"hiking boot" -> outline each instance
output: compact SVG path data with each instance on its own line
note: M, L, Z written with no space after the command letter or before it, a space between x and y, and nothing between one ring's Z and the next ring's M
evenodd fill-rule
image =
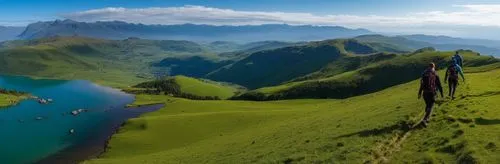
M424 120L423 121L422 119L421 124L423 127L427 127L428 123L428 121Z
M422 126L426 128L427 128L427 123L426 122L422 122Z

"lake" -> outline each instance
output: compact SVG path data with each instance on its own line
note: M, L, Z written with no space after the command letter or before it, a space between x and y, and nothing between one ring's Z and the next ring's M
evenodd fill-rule
M134 96L114 89L97 85L87 81L79 80L68 81L64 80L37 80L25 77L13 76L0 76L0 88L26 92L38 97L53 100L51 104L41 104L33 99L24 100L17 105L5 108L0 108L0 163L18 164L39 162L46 163L78 161L83 160L91 156L95 156L102 151L105 141L122 122L131 117L136 117L142 113L155 110L162 106L153 106L131 109L125 109L126 104L134 102ZM89 110L74 116L70 112L79 109ZM70 135L70 129L74 129L74 133Z

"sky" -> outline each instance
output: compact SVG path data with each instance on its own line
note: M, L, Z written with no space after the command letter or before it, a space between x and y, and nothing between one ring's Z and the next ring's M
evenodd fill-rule
M468 1L462 0L329 0L0 0L0 25L9 26L25 26L36 21L49 21L57 19L69 19L88 22L120 20L132 23L155 24L182 24L187 23L221 25L244 25L279 24L333 26L344 26L350 28L365 28L377 32L395 34L424 34L457 36L461 37L490 38L492 33L500 30L500 6L500 1L486 0Z

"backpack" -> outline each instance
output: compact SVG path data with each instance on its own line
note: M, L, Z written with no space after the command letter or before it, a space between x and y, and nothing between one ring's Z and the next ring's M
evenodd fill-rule
M423 73L422 78L422 85L424 92L430 92L435 93L436 91L436 80L437 76L435 71L429 70L427 70Z
M452 58L452 59L455 63L456 64L460 66L462 66L463 62L462 57L459 55L454 55Z
M448 68L449 74L449 78L454 80L458 80L459 76L458 78L458 72L455 66L451 66Z

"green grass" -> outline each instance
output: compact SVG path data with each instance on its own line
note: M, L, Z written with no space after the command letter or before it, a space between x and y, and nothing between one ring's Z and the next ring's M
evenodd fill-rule
M97 83L118 87L124 87L146 80L136 76L136 74L142 72L138 65L129 65L111 55L108 55L102 52L89 50L80 52L75 52L68 48L63 48L64 44L56 46L42 44L42 45L16 47L10 49L0 50L0 73L12 75L22 75L43 78L68 79L83 79L90 80ZM65 44L71 44L70 42Z
M200 96L217 96L222 99L226 99L234 95L238 90L238 89L234 87L229 85L211 81L192 78L184 76L176 76L175 79L178 84L179 84L181 91L182 92Z
M236 101L197 101L173 98L164 96L138 95L136 104L165 103L164 109L128 121L118 134L113 136L108 150L101 158L88 161L85 163L285 163L289 162L306 163L322 162L329 163L378 163L382 162L399 163L435 162L452 163L475 160L484 163L494 163L499 160L497 147L500 143L498 135L500 131L500 112L496 110L500 96L500 69L466 74L468 80L466 84L460 84L458 92L458 99L454 101L440 98L429 128L406 131L406 124L416 123L423 115L424 102L416 97L418 82L414 81L374 93L342 100L325 99L321 100L293 100L262 102Z
M400 153L394 154L394 160L403 160L411 163L425 161L443 162L448 163L455 162L470 163L474 161L481 163L495 163L500 160L500 156L498 156L498 146L500 142L498 135L500 132L500 111L495 107L499 105L500 93L500 86L496 84L500 83L500 68L492 71L478 73L466 74L468 80L466 84L462 83L460 87L458 100L454 101L446 101L436 110L433 125L429 128L412 132L406 139Z
M0 94L0 108L10 106L16 104L20 101L26 97L22 96L19 96L4 94Z
M124 91L135 94L163 94L177 97L181 97L191 99L203 100L210 99L227 99L245 90L243 87L227 83L217 82L205 79L200 79L178 75L179 76L175 76L141 83L136 85L132 88L128 88L124 89Z
M135 39L119 40L107 40L79 37L53 37L27 41L14 41L2 43L4 47L0 49L0 74L19 75L44 78L67 79L83 79L92 81L100 84L122 88L152 79L152 72L158 70L151 66L151 63L157 62L165 58L180 58L190 56L201 56L209 58L216 58L214 54L206 50L201 46L193 42L185 41L159 41Z
M449 60L454 52L424 51L423 52L401 55L394 57L390 57L384 60L375 60L371 63L361 64L358 69L347 69L338 64L332 65L328 65L323 69L288 83L271 87L266 87L251 91L240 96L236 99L266 100L285 99L308 98L345 98L374 92L399 84L411 81L420 77L421 73L427 66L429 62L435 62L441 70L446 68ZM498 68L499 60L491 57L483 56L478 56L475 52L469 51L463 51L460 53L464 56L465 66L469 66L465 70L469 72L474 72ZM338 74L337 70L346 70ZM352 62L357 60L351 60Z
M377 52L374 48L368 45L360 43L352 39L338 39L334 40L329 40L307 43L309 44L281 48L256 52L250 54L246 57L232 64L207 74L207 78L219 81L229 82L241 85L251 89L256 89L261 87L277 85L311 73L320 69L326 65L334 61L357 54L360 55L369 55Z

